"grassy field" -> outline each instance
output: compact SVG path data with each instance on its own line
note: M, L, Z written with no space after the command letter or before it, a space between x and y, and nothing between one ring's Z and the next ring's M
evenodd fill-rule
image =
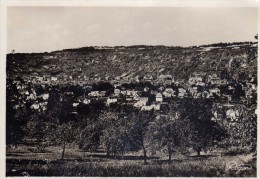
M35 147L28 147L24 145L14 149L7 149L6 158L6 175L9 176L118 176L116 177L130 176L134 177L141 176L145 176L154 177L158 176L167 177L188 177L192 176L197 177L256 177L256 161L252 159L252 154L246 155L229 156L217 154L203 155L200 157L195 156L185 157L179 155L175 155L172 162L168 163L166 155L158 154L150 157L146 166L143 163L142 153L132 153L126 154L124 158L108 158L102 151L94 153L92 153L81 151L72 146L66 150L65 159L61 161L61 148L57 147L49 147L43 152L37 152ZM239 164L248 164L252 167L249 169L236 169L232 170L227 167L229 162L233 161Z

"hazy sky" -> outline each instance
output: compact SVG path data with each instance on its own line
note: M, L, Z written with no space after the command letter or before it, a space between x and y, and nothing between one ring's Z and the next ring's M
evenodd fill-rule
M156 45L179 46L188 46L222 42L254 41L254 37L257 33L257 8L224 8L220 7L212 8L201 8L195 7L191 8L169 7L131 7L49 7L8 7L7 16L7 49L9 53L13 48L17 52L41 52L57 50L68 48L74 48L86 46L107 46L130 45Z

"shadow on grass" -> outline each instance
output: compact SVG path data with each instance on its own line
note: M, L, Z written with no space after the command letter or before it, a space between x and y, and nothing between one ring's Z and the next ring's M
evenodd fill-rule
M90 158L90 157L105 159L110 159L125 160L144 160L144 157L142 156L113 156L101 155L93 154L91 155L85 155L86 158ZM147 157L148 160L155 159L159 159L159 157Z
M21 154L9 154L11 153L5 155L8 157L11 156L9 157L14 157L25 156Z

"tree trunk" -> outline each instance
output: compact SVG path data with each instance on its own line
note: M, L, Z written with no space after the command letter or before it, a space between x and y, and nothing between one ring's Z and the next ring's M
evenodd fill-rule
M170 150L168 151L169 157L169 162L171 162L172 158L172 153L174 153Z
M63 148L62 155L61 159L64 159L65 151L65 145L66 145L64 141Z
M108 158L109 156L110 158L110 151L108 149L106 153L108 154L106 154Z
M148 164L147 163L147 159L146 150L144 146L142 146L143 150L144 158L144 165Z
M106 147L106 153L107 157L110 157L110 142L107 142Z
M197 151L197 156L201 156L200 155L201 150L199 148Z

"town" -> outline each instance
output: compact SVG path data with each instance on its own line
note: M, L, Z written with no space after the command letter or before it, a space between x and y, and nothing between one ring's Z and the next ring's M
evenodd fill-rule
M175 82L173 75L164 75L162 74L155 77L147 75L142 78L139 77L131 78L123 76L118 76L111 79L107 77L103 79L97 76L92 77L80 76L74 80L72 76L65 75L61 78L49 75L43 76L36 76L25 78L17 77L11 84L18 92L16 96L13 96L18 103L13 107L18 108L26 107L27 102L31 104L30 108L37 111L47 111L47 104L50 94L54 89L62 93L60 100L70 99L74 110L70 112L77 114L77 106L81 104L90 104L94 101L99 101L108 106L112 104L124 104L133 106L141 110L147 111L152 110L159 111L167 106L168 102L172 100L186 98L208 98L212 100L221 107L225 106L226 110L227 118L235 122L239 114L239 106L244 105L256 104L256 97L257 83L256 74L254 71L250 71L248 78L244 80L232 80L225 78L220 78L221 74L214 73L210 74L194 72L187 81L181 80L176 80ZM214 120L218 120L218 115L222 115L216 111ZM69 86L71 88L65 88Z

